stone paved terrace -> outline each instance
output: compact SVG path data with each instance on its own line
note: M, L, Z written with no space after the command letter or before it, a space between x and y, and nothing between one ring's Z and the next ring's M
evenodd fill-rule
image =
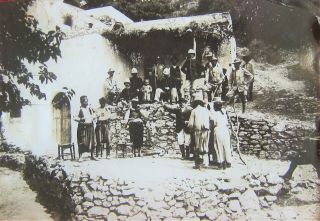
M235 154L235 158L232 167L226 170L203 169L199 171L192 169L193 162L180 160L176 157L150 157L107 159L90 160L85 158L80 161L63 161L47 160L43 161L39 159L38 163L33 163L43 171L51 171L51 179L41 174L38 179L45 183L45 179L49 179L51 184L59 182L66 186L70 185L69 190L73 213L76 220L137 220L268 220L272 219L281 220L317 220L317 214L315 209L319 208L320 197L319 192L320 181L317 177L314 167L310 165L298 166L291 181L286 182L279 176L285 173L289 166L290 161L266 160L259 159L253 156L243 156L248 165L243 165ZM50 161L54 161L51 167ZM55 187L49 187L52 191Z

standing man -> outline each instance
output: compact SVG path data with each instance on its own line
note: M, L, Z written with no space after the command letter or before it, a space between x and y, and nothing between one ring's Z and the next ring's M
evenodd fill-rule
M107 106L106 108L106 101L103 97L99 99L100 107L97 108L95 112L97 117L97 122L95 132L96 136L97 150L97 154L96 154L98 157L99 151L101 156L102 156L103 150L105 146L106 150L106 156L107 158L110 154L111 137L110 122L109 120L111 116L111 112Z
M187 58L181 69L186 75L186 80L185 87L186 87L190 88L190 92L191 92L194 86L194 81L198 79L202 78L202 70L203 72L202 64L197 60L196 59L195 52L193 49L189 49Z
M178 59L175 57L173 57L172 60L172 66L170 68L170 75L173 81L173 87L176 88L178 95L178 96L179 101L182 97L181 96L181 92L182 80L180 67L178 65Z
M230 76L230 90L227 95L230 99L230 102L234 103L236 101L234 101L236 94L240 99L242 103L242 113L245 113L246 104L247 100L247 96L248 84L253 80L253 76L249 71L242 67L241 66L242 61L239 58L235 59L233 63L234 67L232 69Z
M141 154L141 148L143 144L143 136L144 132L143 119L147 117L146 116L141 110L138 103L140 102L136 98L132 100L132 105L126 113L125 115L125 119L124 119L129 126L129 129L130 139L133 144L133 153L136 158L136 153L137 151L140 158Z
M136 91L137 95L139 99L139 102L142 102L143 98L143 91L142 93L141 89L143 85L143 82L141 78L139 77L138 76L138 70L136 68L132 68L131 73L132 77L130 79L131 86L132 90Z
M253 78L251 82L249 83L248 88L247 100L250 101L254 100L253 99L253 88L254 76L254 72L253 65L251 61L252 61L252 57L248 48L245 48L245 49L242 54L243 65L242 67L250 72L253 76Z
M152 71L153 77L149 79L152 81L150 83L154 90L154 95L155 93L155 89L159 87L158 82L162 80L163 76L164 65L162 64L160 56L157 56L155 63L152 68Z
M183 159L190 159L190 152L191 136L190 131L188 127L188 122L192 110L191 106L188 106L186 100L182 98L180 101L180 103L179 107L174 108L166 104L164 106L165 110L175 114L176 116L176 130L178 143L181 153Z
M105 82L104 87L104 93L107 103L110 104L115 103L118 98L120 90L118 83L115 77L114 76L115 71L112 69L110 67L107 73L108 73L108 75Z
M193 106L195 107L192 111L190 117L188 126L194 135L195 143L195 148L194 152L195 156L195 164L194 169L200 169L201 159L200 154L202 157L202 159L205 166L209 166L209 154L208 157L204 157L205 154L208 154L208 146L210 130L210 113L208 109L204 107L204 103L202 99L196 97Z
M79 122L78 123L77 135L79 158L81 158L82 153L86 152L90 152L91 154L91 159L95 160L94 156L95 144L94 126L95 116L93 109L88 106L88 100L87 96L81 96L80 99L81 106L79 111L78 116L75 117L75 121Z
M209 103L212 99L212 96L217 97L221 96L222 89L222 85L221 85L224 79L224 76L223 71L215 55L211 52L209 52L206 56L209 60L209 61L206 66L206 72L205 70L206 78L206 86L208 93L208 99Z

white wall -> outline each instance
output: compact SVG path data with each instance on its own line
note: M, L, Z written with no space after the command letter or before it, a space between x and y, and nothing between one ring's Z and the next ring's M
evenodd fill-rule
M4 116L4 121L5 135L8 141L29 150L39 154L50 153L57 155L57 144L55 141L53 131L53 112L51 102L55 95L65 87L72 88L76 93L71 102L71 110L72 116L76 115L80 104L79 100L81 95L87 95L90 103L93 108L98 107L98 99L103 96L103 86L107 73L108 68L114 68L119 76L121 83L125 77L129 76L130 69L124 60L115 53L108 40L98 34L92 34L62 41L61 47L62 56L57 63L54 60L47 63L48 69L57 75L57 80L53 83L46 85L41 85L42 91L46 93L47 97L46 101L40 101L34 97L32 97L22 88L22 96L30 99L32 105L23 108L21 118L12 120L6 113ZM76 132L77 124L72 119L72 139L76 144ZM37 69L33 66L29 66L32 71Z

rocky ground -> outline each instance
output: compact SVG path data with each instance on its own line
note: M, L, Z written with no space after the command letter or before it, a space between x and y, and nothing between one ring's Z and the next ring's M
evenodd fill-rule
M37 196L36 192L31 191L30 188L24 180L22 176L19 172L10 170L6 168L0 167L0 220L53 220L50 213L37 201Z

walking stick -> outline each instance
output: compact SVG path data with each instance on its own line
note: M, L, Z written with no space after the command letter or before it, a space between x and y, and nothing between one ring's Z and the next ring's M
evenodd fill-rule
M236 138L237 152L238 150L239 157L241 161L242 161L245 166L246 164L244 160L243 161L242 155L240 149L240 143L238 134L239 132L240 125L237 113L236 114L234 107L233 109L236 116L237 126L236 132L235 130L232 123L231 119L228 115L228 112L227 115L228 119L229 119L232 131ZM230 138L230 144L231 142L231 136Z

